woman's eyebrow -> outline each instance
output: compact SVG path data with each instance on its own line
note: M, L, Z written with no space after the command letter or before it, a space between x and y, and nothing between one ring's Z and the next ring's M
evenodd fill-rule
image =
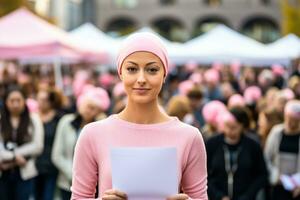
M156 64L158 62L150 62L146 64L146 66L153 65L151 64Z
M150 62L145 65L147 66L154 64L157 64L157 62ZM132 61L126 61L129 63L136 65L138 65L138 64Z
M129 63L136 65L138 65L138 64L132 61L126 61Z

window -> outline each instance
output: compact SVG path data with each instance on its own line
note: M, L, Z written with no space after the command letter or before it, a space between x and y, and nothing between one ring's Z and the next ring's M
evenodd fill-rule
M114 0L114 3L117 8L122 8L131 9L137 7L138 3L138 0Z
M160 4L164 6L173 5L176 3L176 0L160 0Z
M209 5L210 6L218 6L222 4L222 0L204 0L205 4Z

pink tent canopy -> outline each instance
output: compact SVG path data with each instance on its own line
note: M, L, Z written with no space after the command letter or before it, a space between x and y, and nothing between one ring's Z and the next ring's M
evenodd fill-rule
M29 11L23 8L21 8L1 18L0 19L0 59L7 59L40 58L48 58L55 57L66 58L72 60L78 60L87 61L91 60L101 62L106 62L107 58L107 53L103 52L97 52L85 48L77 44L76 41L72 40L66 32L51 24L36 16Z

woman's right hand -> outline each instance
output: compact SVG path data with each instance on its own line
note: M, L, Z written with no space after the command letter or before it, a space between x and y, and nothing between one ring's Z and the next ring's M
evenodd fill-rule
M27 162L27 161L23 156L19 155L15 155L15 160L16 164L20 167L24 166Z
M113 189L112 189L105 191L102 197L102 200L127 200L127 195L123 192Z

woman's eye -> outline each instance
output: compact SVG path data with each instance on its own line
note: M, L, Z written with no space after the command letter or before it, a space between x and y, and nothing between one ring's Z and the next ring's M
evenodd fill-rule
M158 72L160 70L157 68L153 68L155 67L147 69L148 72L154 74Z
M127 67L127 71L130 73L136 72L137 70L137 68L135 67Z

